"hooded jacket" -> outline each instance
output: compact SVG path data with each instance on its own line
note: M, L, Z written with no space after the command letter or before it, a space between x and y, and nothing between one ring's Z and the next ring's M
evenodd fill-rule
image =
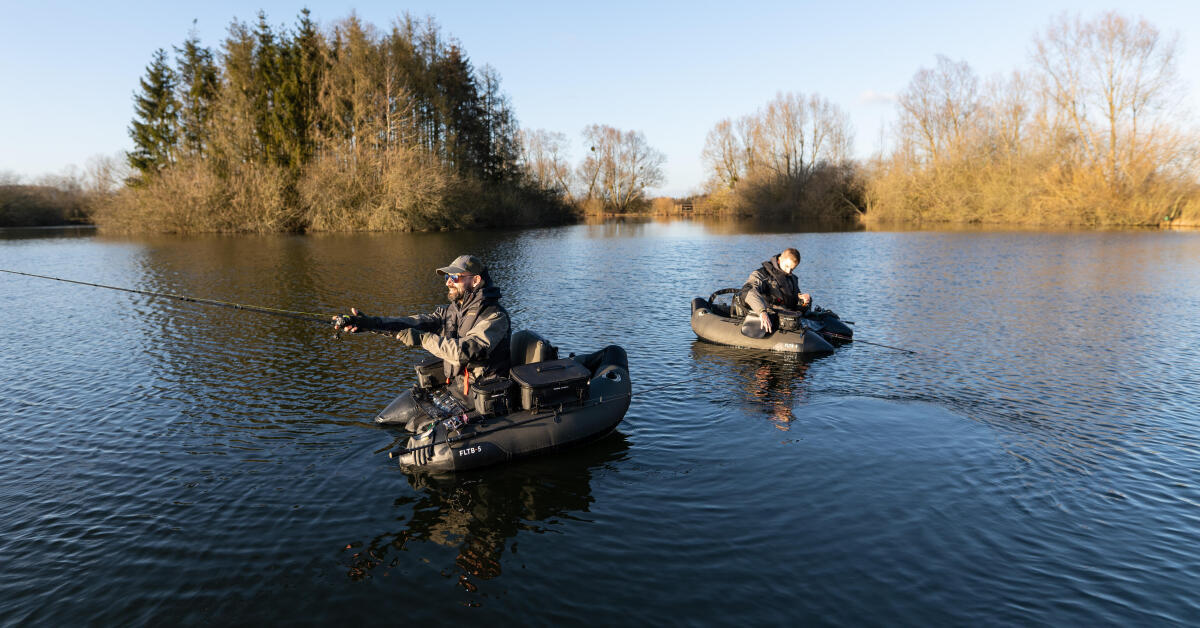
M421 348L442 359L445 376L450 380L469 368L472 382L508 376L511 361L510 350L511 327L508 313L498 301L502 293L485 278L487 284L466 294L461 301L438 307L434 312L410 317L378 318L371 321L372 326L383 329L400 329L411 327L426 332L421 339Z
M772 307L778 307L795 311L799 306L799 292L798 279L792 273L784 273L779 265L779 255L763 262L760 268L754 270L749 276L741 291L742 300L753 313L757 314Z

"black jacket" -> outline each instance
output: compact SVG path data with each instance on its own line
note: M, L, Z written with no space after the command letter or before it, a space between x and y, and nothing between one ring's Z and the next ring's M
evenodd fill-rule
M385 329L415 328L428 333L422 337L421 347L443 360L445 376L449 379L463 373L464 369L470 369L472 381L482 381L496 377L507 377L511 363L510 349L511 327L508 313L499 302L501 291L489 283L465 295L462 301L438 307L433 313L407 317L373 319L371 325Z
M740 293L743 301L753 313L758 313L771 307L777 307L790 310L797 310L799 306L798 296L800 292L797 278L792 273L784 273L779 266L779 256L774 256L752 272Z

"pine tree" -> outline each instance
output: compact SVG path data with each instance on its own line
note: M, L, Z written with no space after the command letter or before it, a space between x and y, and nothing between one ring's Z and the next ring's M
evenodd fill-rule
M287 160L286 139L287 131L279 100L279 92L283 79L284 52L287 46L286 38L282 36L277 39L266 19L265 13L260 11L254 59L254 74L257 90L254 105L256 132L262 152L262 160L266 163L286 165Z
M141 93L135 95L135 117L131 124L130 135L134 143L134 150L127 155L130 165L144 175L150 175L166 167L175 161L178 139L179 117L179 106L176 96L177 76L168 64L165 50L158 48L147 70L146 77L140 80Z
M284 125L288 131L288 153L292 168L297 169L310 161L315 152L316 140L320 131L319 114L319 92L325 69L325 62L322 49L323 40L311 19L309 10L305 8L302 12L296 33L286 50L284 69L284 80L281 90L280 104L284 109L283 115Z
M259 88L255 75L255 36L246 24L235 20L228 26L228 34L223 43L222 58L222 79L219 102L215 132L219 140L219 161L230 164L261 161L261 153L257 133L255 105Z
M219 85L219 73L211 50L200 46L198 37L194 30L181 48L176 47L179 82L178 89L180 132L183 153L203 157L208 142L209 124Z
M437 79L437 67L443 52L443 47L436 23L430 16L426 21L424 30L417 34L415 42L418 53L422 61L421 74L418 79L418 91L421 95L419 99L419 115L421 122L423 140L426 151L441 158L445 159L444 142L444 121L441 115L440 96L440 89Z
M485 179L495 182L516 179L519 175L520 143L518 137L519 130L516 118L512 111L508 97L500 91L500 78L498 73L492 66L484 66L479 75L479 83L481 90L482 123L486 133L486 151L482 165L482 174Z
M434 66L439 93L440 117L445 126L445 156L450 165L462 173L481 173L484 160L489 151L486 130L481 123L482 109L470 62L457 45L451 45Z
M394 113L402 113L404 117L395 125L400 143L406 146L427 147L423 124L423 114L429 107L429 91L426 86L426 73L424 60L417 49L416 38L417 24L411 15L405 14L384 42L384 52L396 86L395 93L403 92L403 99L398 98L392 107Z

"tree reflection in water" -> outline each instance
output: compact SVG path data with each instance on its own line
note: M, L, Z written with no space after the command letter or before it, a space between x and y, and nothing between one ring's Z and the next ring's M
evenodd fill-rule
M794 407L804 399L803 381L811 361L820 358L804 357L796 354L778 353L719 345L697 340L693 342L692 354L699 369L709 373L704 380L711 382L729 381L732 388L741 391L745 404L761 409L774 424L777 429L789 431L794 420Z
M343 549L350 553L347 576L353 581L386 574L393 568L404 569L410 561L404 554L418 543L429 543L458 549L453 566L441 570L444 577L457 577L458 584L468 591L476 591L472 579L488 580L502 575L505 550L516 553L516 542L510 548L507 543L522 531L540 533L554 530L561 519L583 520L594 500L591 493L591 477L612 463L625 459L629 447L625 436L617 431L594 443L555 454L457 475L432 475L421 472L405 472L415 494L395 499L395 507L411 511L402 530L379 534L366 543L352 543Z

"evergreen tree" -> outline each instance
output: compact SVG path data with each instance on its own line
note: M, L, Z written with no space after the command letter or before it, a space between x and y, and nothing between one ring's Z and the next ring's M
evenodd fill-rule
M261 158L264 163L287 165L287 131L284 113L279 105L280 91L283 80L284 52L287 46L285 38L281 36L278 40L267 21L265 13L260 10L256 35L257 39L254 55L253 77L257 88L254 101L255 129L261 151Z
M316 140L322 126L319 121L319 92L326 65L323 55L323 40L311 18L309 10L305 8L302 12L296 33L287 49L283 83L281 87L281 105L284 110L282 116L285 126L288 130L288 157L293 168L297 169L310 161L315 152Z
M134 150L127 154L130 165L144 175L152 174L166 167L175 161L178 140L179 108L176 96L177 76L168 64L165 50L158 48L144 78L140 80L141 93L135 95L135 117L131 124L130 135L134 143Z
M436 24L430 16L426 22L424 30L418 34L415 42L418 53L422 61L422 72L419 78L419 91L422 96L419 101L419 114L425 148L430 153L445 159L443 139L444 128L441 113L440 85L437 80L437 69L443 51L443 47Z
M481 173L485 179L496 182L516 179L519 175L520 144L517 120L511 109L507 96L500 91L500 76L492 66L484 66L478 81L481 89L482 123L485 127L487 147Z
M404 113L404 119L398 126L401 130L401 143L410 146L428 147L423 124L423 113L428 110L430 89L428 87L426 65L423 58L417 49L416 38L416 23L411 15L406 14L400 22L396 25L384 43L387 61L398 89L404 91L404 100L394 104L394 111Z
M470 61L457 45L451 45L434 66L439 95L440 118L445 124L445 157L449 165L462 173L481 173L484 157L489 151L486 130L481 123L482 111Z
M207 127L212 116L212 110L219 86L219 72L214 60L212 51L201 46L194 30L181 48L176 47L179 82L178 88L180 108L179 115L182 149L185 154L203 156L206 148L208 131Z
M218 115L220 119L215 121L214 130L219 149L218 161L229 165L259 160L261 153L257 136L255 104L258 90L254 69L255 37L246 24L235 20L228 26L228 35L223 43L222 60L222 77L219 96Z

